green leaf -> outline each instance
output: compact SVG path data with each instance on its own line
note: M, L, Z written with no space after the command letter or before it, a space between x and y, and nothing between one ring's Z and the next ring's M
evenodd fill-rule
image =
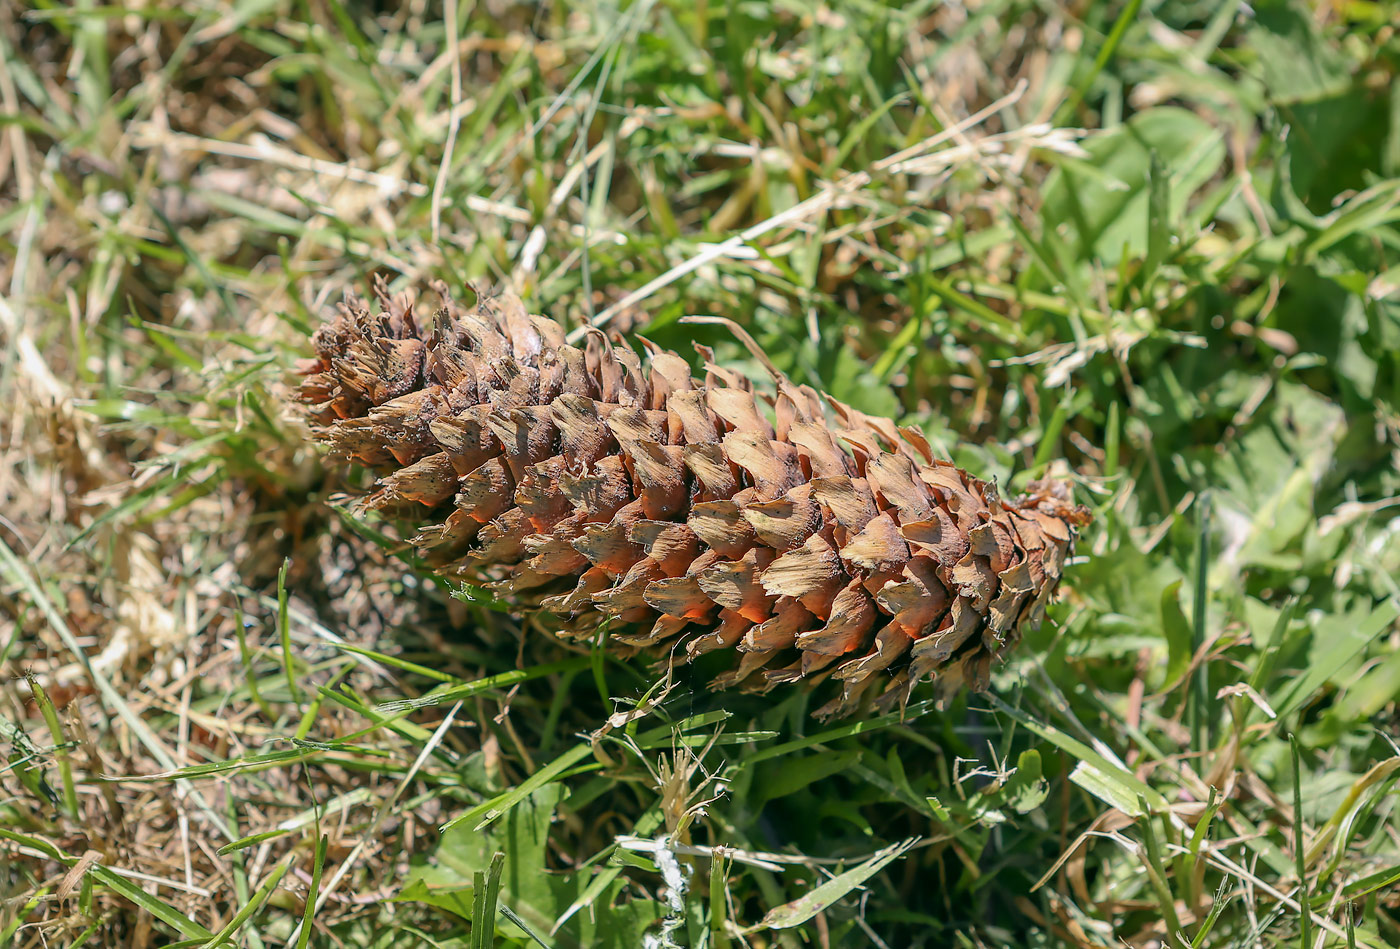
M1131 817L1141 817L1146 813L1141 805L1142 798L1133 794L1130 782L1123 780L1122 774L1114 769L1106 769L1081 759L1076 764L1070 775L1070 781L1079 786L1103 802Z
M1168 655L1163 683L1168 685L1177 682L1189 667L1192 656L1193 630L1180 605L1180 591L1183 583L1179 579L1170 583L1162 589L1160 607L1163 633L1166 640Z
M1150 152L1147 225L1147 255L1143 268L1141 281L1144 288L1149 286L1158 269L1169 253L1171 236L1171 224L1170 211L1171 193L1170 178L1156 150Z
M1048 784L1043 777L1043 767L1041 757L1036 749L1028 749L1019 755L1016 769L1002 789L1001 795L1016 813L1026 814L1041 806L1048 796Z
M487 869L474 871L473 880L473 923L471 933L472 949L491 949L495 944L495 920L500 889L500 883L505 857L504 852L496 851L492 856Z
M1045 188L1044 216L1047 229L1070 223L1079 230L1081 245L1103 262L1118 262L1125 250L1131 257L1145 257L1149 251L1150 205L1154 191L1160 205L1150 208L1161 220L1180 220L1191 196L1217 173L1227 152L1220 131L1194 113L1173 107L1154 108L1137 114L1123 125L1085 143L1089 163L1066 162L1049 179ZM1153 177L1153 157L1156 155L1165 174Z
M1139 798L1145 800L1152 811L1161 812L1167 810L1167 802L1161 793L1150 787L1137 777L1078 740L1050 725L1037 721L1021 710L1009 705L998 697L989 693L987 697L999 711L1011 717L1040 737L1051 742L1078 760L1078 764L1071 775L1071 780L1112 806L1132 816L1142 815Z
M1313 644L1308 663L1301 675L1291 679L1271 697L1270 703L1282 719L1307 703L1320 688L1346 667L1380 635L1400 614L1400 607L1392 600L1373 610L1361 608L1348 613L1321 617L1314 627Z
M230 941L233 937L259 910L280 884L282 878L291 865L295 855L289 855L274 867L268 877L253 896L229 922L226 926L206 942L203 949L216 949Z
M1400 864L1383 869L1351 882L1344 888L1342 896L1343 900L1357 900L1370 894L1393 886L1400 882ZM1314 898L1314 904L1320 907L1325 905L1336 897L1330 893L1319 893Z
M1259 69L1270 99L1278 103L1294 103L1322 99L1345 90L1349 82L1345 59L1337 47L1326 41L1315 25L1311 12L1301 4L1273 1L1254 6L1254 27L1248 32L1248 43L1258 55Z
M498 924L497 933L515 939L532 938L544 944L539 934L551 934L552 946L627 949L641 945L643 932L665 912L659 903L642 899L625 900L621 893L627 882L614 877L599 889L593 885L596 878L611 873L608 868L590 866L575 873L544 872L549 833L558 805L567 798L568 789L556 781L534 789L494 822L479 830L464 822L445 830L431 863L415 867L398 900L429 903L483 927L485 921L476 913L485 897L475 890L476 874L483 873L489 886L491 866L497 852L504 854L499 884L499 909L505 921ZM590 908L584 912L576 912L583 904ZM568 913L565 924L558 923Z
M918 842L919 838L911 838L883 849L856 867L837 876L816 887L798 899L774 908L765 915L759 926L771 929L787 929L799 926L842 898L910 849Z
M756 782L756 787L761 789L763 801L774 800L816 784L829 776L842 772L860 760L862 753L858 750L831 752L787 758L766 767L762 778Z

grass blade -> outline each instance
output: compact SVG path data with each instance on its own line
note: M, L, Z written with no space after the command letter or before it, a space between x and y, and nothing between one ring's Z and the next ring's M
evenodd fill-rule
M918 842L920 838L909 838L899 843L883 849L857 866L815 887L801 898L770 910L759 925L762 928L777 930L794 928L806 922L849 893L887 865L905 854Z

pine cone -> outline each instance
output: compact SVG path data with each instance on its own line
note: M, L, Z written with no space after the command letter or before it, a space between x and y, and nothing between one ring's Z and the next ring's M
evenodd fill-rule
M382 475L365 506L424 521L412 543L441 574L485 585L515 605L558 613L558 634L593 635L603 624L622 651L649 650L674 663L716 650L735 650L734 663L711 686L767 689L778 683L834 677L845 687L819 714L850 714L871 698L881 710L905 702L917 681L931 676L947 694L964 685L986 689L991 662L1042 621L1078 526L1090 519L1061 482L1037 482L1026 496L1003 501L993 485L937 459L918 431L873 418L772 371L775 396L756 394L748 378L714 364L713 352L698 345L707 373L697 381L682 358L644 341L646 359L593 331L581 349L566 344L564 330L550 319L529 315L515 296L484 297L468 311L435 286L444 303L428 326L421 324L409 296L391 298L378 281L379 315L353 297L315 335L298 396L332 455L362 464Z

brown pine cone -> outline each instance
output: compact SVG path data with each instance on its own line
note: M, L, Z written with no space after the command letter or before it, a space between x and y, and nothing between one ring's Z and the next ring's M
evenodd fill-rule
M677 662L719 649L735 650L734 663L711 686L767 689L778 683L835 677L845 688L820 714L849 714L872 696L880 709L903 703L918 680L932 676L948 694L965 684L986 689L991 662L1041 622L1076 532L1090 517L1060 482L1040 482L1014 501L948 462L935 460L922 434L864 414L770 369L775 396L756 394L748 378L714 364L712 351L696 346L707 366L704 380L693 379L686 361L643 340L645 359L594 331L581 348L568 345L559 323L529 314L515 296L483 297L469 311L435 287L444 304L423 326L409 296L390 297L380 283L378 316L356 298L316 332L298 395L332 455L368 466L382 476L364 505L423 520L413 543L442 575L483 584L516 606L553 611L560 636L595 634L602 624L622 651L649 650Z

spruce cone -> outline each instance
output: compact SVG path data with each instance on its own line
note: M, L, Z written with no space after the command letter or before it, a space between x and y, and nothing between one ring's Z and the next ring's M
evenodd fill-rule
M513 604L556 612L558 634L594 635L603 624L621 651L651 650L674 662L721 649L738 653L712 686L767 689L778 683L835 677L845 688L820 714L849 714L870 698L882 709L904 702L919 679L933 677L947 694L965 684L985 690L992 661L1043 620L1077 527L1089 519L1060 482L1040 482L1019 499L1002 500L993 485L937 459L920 433L862 413L771 370L776 396L756 395L748 378L714 364L712 351L696 346L707 366L704 380L693 379L686 361L643 340L646 359L593 331L581 349L568 345L557 322L529 314L515 296L483 297L467 310L435 286L445 305L422 323L409 296L390 297L378 282L379 315L353 297L315 336L298 395L331 454L366 465L382 476L364 505L424 521L412 543L441 574L485 584Z

